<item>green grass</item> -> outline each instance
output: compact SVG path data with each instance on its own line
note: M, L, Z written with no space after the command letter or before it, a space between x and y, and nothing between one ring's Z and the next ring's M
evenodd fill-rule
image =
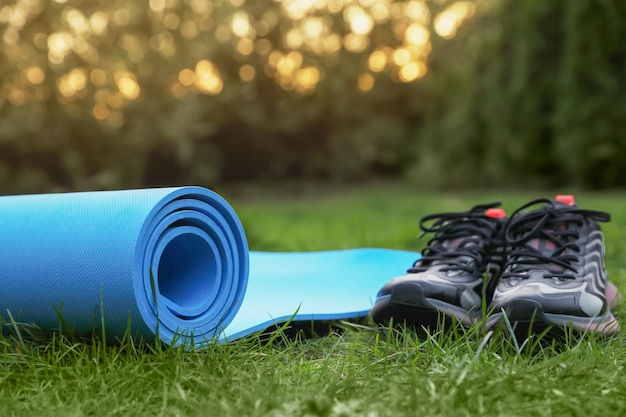
M419 336L408 330L382 331L367 323L363 325L343 324L345 331L313 339L289 339L278 333L272 343L256 337L226 345L211 346L204 352L191 352L159 345L147 345L126 340L117 346L106 346L96 340L86 342L59 335L29 338L27 332L0 338L0 415L111 416L147 415L154 416L338 416L535 416L622 415L626 412L626 335L603 341L590 336L572 336L565 342L533 341L516 350L514 341L505 333L486 335L478 328ZM511 192L424 194L403 185L381 184L367 187L299 190L286 188L275 194L269 190L228 189L225 193L242 218L252 249L282 251L336 249L356 247L381 247L417 250L424 241L416 241L419 217L433 212L466 209L475 203L503 200L508 212L532 198L551 193ZM610 276L622 289L626 283L626 264L621 256L626 252L626 195L580 193L576 196L581 207L611 211L614 221L605 225L607 264ZM622 306L617 313L624 317Z

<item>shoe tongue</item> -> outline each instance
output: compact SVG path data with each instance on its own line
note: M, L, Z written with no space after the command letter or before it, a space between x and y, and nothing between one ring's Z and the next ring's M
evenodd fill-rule
M552 239L545 237L536 237L527 241L527 245L533 248L546 257L552 257L556 249L562 245L556 239ZM564 213L559 217L558 221L550 221L550 227L542 230L548 235L552 235L557 230L568 230L572 224L568 218L573 216ZM556 206L564 207L565 206L571 207L576 203L573 195L557 195L554 200ZM546 263L548 264L543 264L537 265L532 269L541 269L556 273L562 273L566 269L559 265ZM520 256L519 260L523 262L525 260L532 260L533 257ZM567 254L565 252L561 254Z
M558 241L543 237L541 238L534 238L529 240L528 243L530 246L539 251L546 256L550 256L552 253L559 246ZM552 222L550 228L546 228L543 230L546 234L550 235L555 232L555 229L562 231L569 229L571 224L568 218L572 216L565 214L563 219L561 219L557 222Z
M455 239L447 240L442 242L442 246L449 250L456 250L460 247L462 243L465 238L457 238Z
M543 255L547 257L553 256L554 252L559 246L556 241L546 238L534 238L529 240L527 244L532 247L538 251ZM552 272L563 272L564 268L558 265L552 264L544 264L542 265L538 265L538 267L545 267L541 268ZM557 224L557 225L560 230L568 230L570 222L564 221ZM551 228L549 229L544 230L549 234L555 230Z
M458 237L453 239L441 240L439 244L448 250L448 251L455 252L476 248L481 246L481 242L485 239L477 235L468 235L466 236ZM438 261L434 261L431 265L442 265L440 266L450 265L456 263L462 263L469 264L470 262L474 262L474 258L470 256L461 255L456 257ZM506 216L505 212L500 209L489 209L485 213L488 217L497 218L502 218ZM489 210L494 210L496 211L489 212Z
M441 242L442 246L449 250L454 251L461 250L467 248L473 248L479 246L478 242L480 241L480 237L476 235L469 236L465 236L465 237L448 240Z
M549 257L557 247L556 243L553 240L536 238L532 239L528 242L529 245L543 254Z
M450 250L457 250L465 248L469 248L478 246L482 238L477 235L469 235L453 239L442 241L441 245ZM499 208L489 208L483 212L485 216L494 219L503 219L506 217L506 213L503 209Z
M543 254L548 256L551 255L554 250L557 249L558 245L556 241L551 239L545 238L534 238L530 240L529 239L528 244L539 251ZM559 230L567 230L569 227L569 222L564 221L557 224ZM549 234L554 232L554 228L544 229Z
M448 240L441 242L441 245L450 251L461 251L465 249L473 248L478 246L479 238L480 237L472 235L454 239ZM440 265L445 266L454 263L466 263L473 262L473 257L461 255L453 258L449 258L445 260L437 261L433 262L433 265Z

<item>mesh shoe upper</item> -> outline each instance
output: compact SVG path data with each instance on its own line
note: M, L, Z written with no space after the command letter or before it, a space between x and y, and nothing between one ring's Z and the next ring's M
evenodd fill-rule
M516 211L510 218L505 231L505 240L509 250L504 271L496 287L490 307L497 311L507 309L511 318L515 320L528 319L537 312L584 317L599 317L607 312L607 300L605 295L607 280L604 264L604 250L603 235L597 222L610 221L610 215L604 212L587 210L547 199L539 199L530 202ZM529 208L538 205L542 207L525 212Z
M422 257L408 270L406 275L393 279L382 288L377 296L381 297L390 294L394 287L404 283L410 283L418 285L426 298L438 300L468 310L480 311L483 292L491 292L492 275L496 275L501 267L502 257L499 241L505 220L501 218L491 217L484 212L488 209L498 207L500 203L479 205L466 212L433 214L422 218L419 226L424 234L435 233L422 252ZM488 285L484 287L486 273Z

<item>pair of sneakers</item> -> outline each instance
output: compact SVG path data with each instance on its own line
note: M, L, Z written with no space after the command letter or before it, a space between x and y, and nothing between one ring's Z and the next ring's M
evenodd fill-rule
M420 227L424 233L434 234L422 252L422 257L403 275L392 280L380 290L370 315L377 323L385 324L391 321L435 329L441 317L452 318L467 326L483 321L489 330L507 320L519 327L537 331L553 326L606 335L618 334L620 327L611 310L620 299L616 286L608 281L604 263L604 244L602 231L598 223L611 221L608 213L578 208L572 195L561 195L553 199L536 199L522 206L508 218L499 203L478 205L466 212L434 214L421 218Z

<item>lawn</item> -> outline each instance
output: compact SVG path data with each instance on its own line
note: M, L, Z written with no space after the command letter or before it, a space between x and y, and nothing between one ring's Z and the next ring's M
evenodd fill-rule
M8 335L0 338L0 415L111 416L147 415L154 416L355 416L533 416L622 415L626 413L626 336L622 335L607 340L571 335L563 342L541 340L516 347L516 341L503 332L489 337L478 327L465 332L458 330L421 335L405 329L387 331L366 323L339 323L340 331L312 339L289 338L278 332L270 339L251 338L226 345L211 346L204 352L190 352L159 345L144 345L127 341L117 346L105 346L96 340L87 342L60 336L27 338ZM279 188L240 187L221 190L240 215L253 250L300 251L362 247L380 247L418 250L426 240L417 240L419 217L432 212L465 210L476 203L502 200L508 212L532 198L553 195L545 192L503 192L422 193L406 185L379 184L349 188L286 186ZM580 207L611 212L613 221L603 226L606 237L607 266L611 279L626 290L626 265L622 256L626 251L626 195L618 193L581 193L576 194ZM624 317L624 307L618 308L618 318Z

